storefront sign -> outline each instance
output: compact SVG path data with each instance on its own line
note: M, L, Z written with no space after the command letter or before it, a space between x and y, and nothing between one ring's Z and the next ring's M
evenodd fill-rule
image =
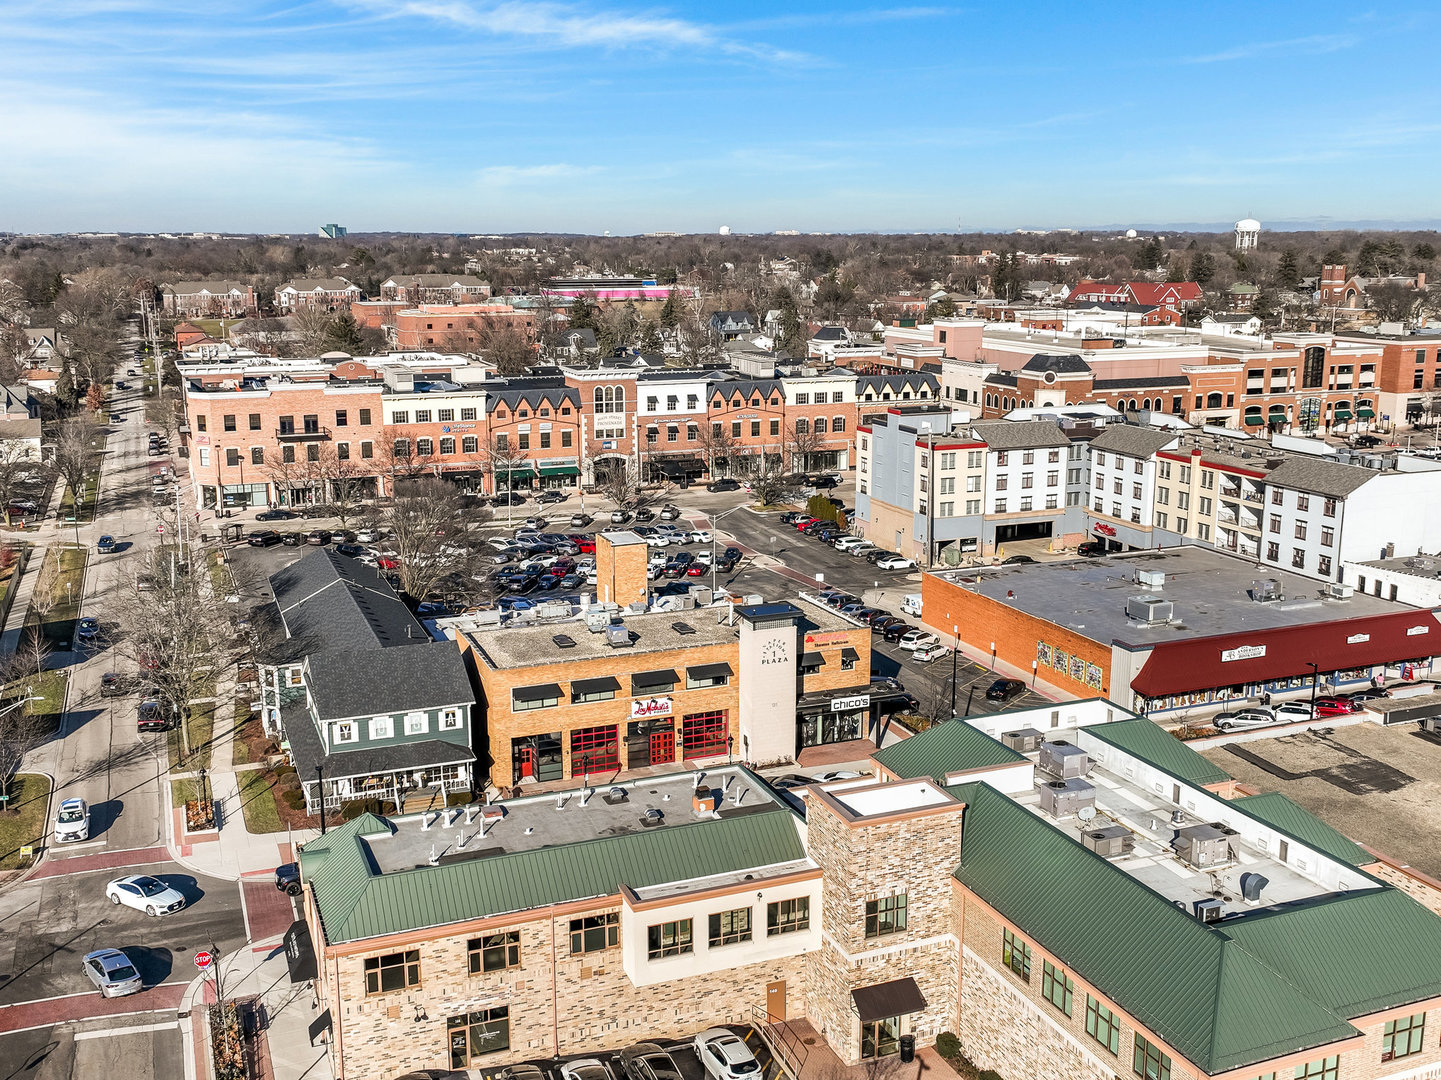
M462 424L445 424L441 426L442 433L465 432L471 431L476 429L477 425L472 423L464 423Z
M633 701L631 705L631 719L639 719L670 714L672 710L672 698L653 698L652 699L638 700Z
M1422 625L1411 627L1406 630L1406 635L1411 636L1424 635L1429 633L1429 627Z
M830 700L830 711L835 712L845 712L869 707L871 697L867 694Z
M1370 639L1370 634L1355 634L1349 636L1346 640L1347 644L1352 644L1368 642Z
M850 633L842 631L826 633L808 634L805 638L805 643L820 646L849 643Z
M1103 523L1096 523L1093 530L1097 534L1110 537L1116 536L1116 531L1114 527Z
M1264 644L1254 646L1244 646L1229 650L1223 650L1221 654L1221 662L1227 662L1257 658L1266 656L1267 648Z

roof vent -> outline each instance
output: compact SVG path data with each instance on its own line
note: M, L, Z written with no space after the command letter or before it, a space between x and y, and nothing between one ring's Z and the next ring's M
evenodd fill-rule
M1406 566L1413 568L1427 570L1435 569L1437 563L1434 559L1426 557L1414 557L1406 560Z
M1262 891L1269 882L1265 876L1252 872L1245 872L1240 877L1240 886L1243 897L1246 901L1254 903L1260 901Z
M1250 593L1252 600L1257 603L1278 602L1284 599L1284 592L1281 581L1275 578L1253 580Z
M562 634L556 634L552 639L558 648L563 649L570 649L576 646L575 640L568 635Z
M678 634L683 636L688 635L692 635L696 633L695 628L689 624L681 621L671 623L672 629Z
M604 631L607 644L613 648L629 647L631 643L630 631L622 624L616 623L607 626Z
M651 828L663 825L664 821L664 813L660 810L656 808L649 808L645 812L641 820L642 827Z
M1328 599L1339 600L1348 600L1354 595L1354 587L1345 583L1337 582L1327 582L1326 596Z

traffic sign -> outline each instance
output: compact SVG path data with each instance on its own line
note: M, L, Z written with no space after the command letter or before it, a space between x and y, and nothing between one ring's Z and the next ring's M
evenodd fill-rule
M210 968L214 961L213 955L208 951L203 950L196 953L194 957L194 962L196 967L202 970L206 970Z

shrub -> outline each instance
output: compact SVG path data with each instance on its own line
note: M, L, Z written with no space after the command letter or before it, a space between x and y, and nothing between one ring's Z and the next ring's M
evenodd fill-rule
M277 782L284 782L296 776L296 771L291 765L277 765L273 771L276 778Z
M287 806L294 810L302 810L305 804L304 793L296 788L283 792L282 797Z
M936 1036L935 1047L937 1053L948 1059L956 1057L960 1052L960 1042L958 1036L949 1031L943 1031Z

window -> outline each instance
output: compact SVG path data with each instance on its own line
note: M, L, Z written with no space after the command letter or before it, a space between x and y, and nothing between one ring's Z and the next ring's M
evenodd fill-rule
M360 444L361 448L361 457L366 460L374 457L374 444L370 441L364 441Z
M223 429L227 432L234 432L236 429L236 418L235 414L225 414L223 417Z
M1027 465L1035 464L1034 463L1035 456L1034 451L1024 451L1022 457L1022 464Z
M1339 1070L1339 1055L1324 1058L1296 1067L1294 1074L1295 1080L1338 1080Z
M477 411L475 407L465 407L460 410L460 417L461 421L475 421L477 418Z
M738 421L734 421L731 426L731 434L733 438L740 438L742 431L742 424ZM752 423L752 429L754 434L758 434L758 423Z
M1074 987L1073 981L1065 972L1046 961L1043 965L1043 975L1041 988L1043 998L1049 1002L1069 1017L1072 1013L1072 1002Z
M776 419L769 420L769 434L774 437L780 435L780 421ZM758 422L753 425L753 433L757 435L759 426Z
M294 463L296 459L295 454L295 447L292 445L286 445L282 447L282 463Z
M1387 1022L1384 1026L1382 1045L1382 1061L1388 1061L1405 1057L1418 1053L1423 1049L1424 1037L1425 1013L1422 1012Z
M262 465L264 462L264 447L251 447L251 453L252 463L256 465Z
M682 722L682 741L686 757L716 756L726 751L729 727L727 710L721 710L683 716Z
M1326 517L1335 517L1337 503L1334 498L1326 498L1323 503L1323 515Z
M650 926L648 930L648 958L652 960L689 953L693 953L692 919L683 919Z
M1170 489L1165 487L1158 487L1156 491L1156 502L1160 505L1169 505L1170 501Z
M1118 1018L1108 1009L1094 998L1088 995L1085 1028L1086 1033L1113 1055L1118 1055L1120 1027Z
M225 450L226 458L226 465L229 467L237 467L240 463L240 453L238 449L234 448L228 448Z
M808 405L810 402L810 397L809 393L797 393L795 396L795 405Z
M415 419L417 423L429 423L432 419L432 411L428 409L417 409L415 413Z
M442 710L439 726L441 730L454 730L461 728L460 711L454 707Z
M817 417L814 421L814 433L818 435L822 435L826 433L827 429L827 419L824 417Z
M405 714L405 734L410 735L423 734L429 731L429 715L423 711Z
M799 897L798 898L774 902L767 905L767 935L773 936L806 930L809 926L809 897Z
M1297 521L1295 524L1295 538L1299 540L1306 540L1307 530L1307 523L1304 521Z
M559 687L555 683L541 686L515 688L512 692L512 713L559 706Z
M1132 485L1132 498L1138 500L1142 498L1142 485L1138 483ZM1207 509L1203 508L1201 512L1208 513ZM1209 500L1203 500L1204 503Z
M195 416L196 424L196 428L198 432L204 432L207 430L206 425L206 417L202 414L198 414Z
M1033 510L1033 499L1029 496L1021 497L1019 510L1022 512L1027 512Z
M335 412L335 425L338 427L348 426L348 410L338 409Z
M570 936L570 952L572 956L602 951L618 945L619 933L619 913L613 912L608 914L579 918L570 920L569 932Z
M530 436L528 432L519 432L517 438L518 448L522 450L526 450L530 448ZM423 443L429 440L418 440L419 443ZM652 430L651 437L653 440L654 434Z
M1270 514L1268 521L1268 531L1272 533L1279 533L1281 530L1281 516L1277 514Z
M359 421L362 426L367 426L372 423L371 414L371 410L367 408L363 408L359 410Z
M999 514L1007 512L1007 500L1003 498L995 500L995 507L994 512Z
M1154 515L1154 523L1156 528L1163 529L1167 528L1167 514L1163 512L1157 511Z
M709 929L708 946L714 947L745 942L752 940L751 921L751 908L745 907L712 914L709 917Z
M1305 494L1298 494L1296 500L1296 509L1300 512L1305 512L1309 510L1309 496Z
M308 443L305 448L306 450L306 460L309 462L318 462L320 459L320 449L319 444L313 443Z
M798 418L795 422L795 431L797 435L804 435L809 433L809 421L805 418Z
M1196 529L1197 538L1204 541L1209 541L1210 537L1210 525L1198 522Z
M333 725L333 742L338 743L355 743L359 737L357 725L352 720L344 720Z
M1134 1038L1133 1061L1133 1072L1145 1080L1170 1080L1171 1066L1171 1059L1161 1052L1159 1048L1137 1033Z
M457 1070L468 1068L473 1058L508 1050L510 1030L507 1006L498 1006L447 1018L447 1035L450 1047L451 1067Z
M1305 565L1305 553L1304 549L1295 548L1292 553L1291 565L1295 568L1304 569Z
M1267 561L1275 562L1279 560L1279 543L1271 541L1267 543Z
M1029 489L1033 487L1033 474L1028 472L1021 475L1021 487L1024 489Z
M455 441L454 437L448 436L443 436L440 440L440 453L443 455L453 455L455 452Z
M549 449L551 446L551 432L542 430L539 434L539 445L541 449Z
M454 422L454 409L450 408L438 409L437 417L440 422Z
M497 971L520 966L520 936L518 931L508 931L468 940L469 973L476 974Z
M899 1016L862 1023L861 1036L861 1058L866 1059L875 1059L896 1054L899 1050Z
M1002 962L1025 981L1029 982L1032 956L1032 950L1024 940L1006 930L1003 934Z
M886 897L866 901L864 937L875 938L906 930L907 922L907 895L902 893Z
M367 996L389 992L419 985L420 981L419 949L365 958L364 965Z
M463 436L461 444L462 453L468 455L473 455L478 453L478 436Z
M619 767L618 744L615 724L574 730L571 735L572 774Z

